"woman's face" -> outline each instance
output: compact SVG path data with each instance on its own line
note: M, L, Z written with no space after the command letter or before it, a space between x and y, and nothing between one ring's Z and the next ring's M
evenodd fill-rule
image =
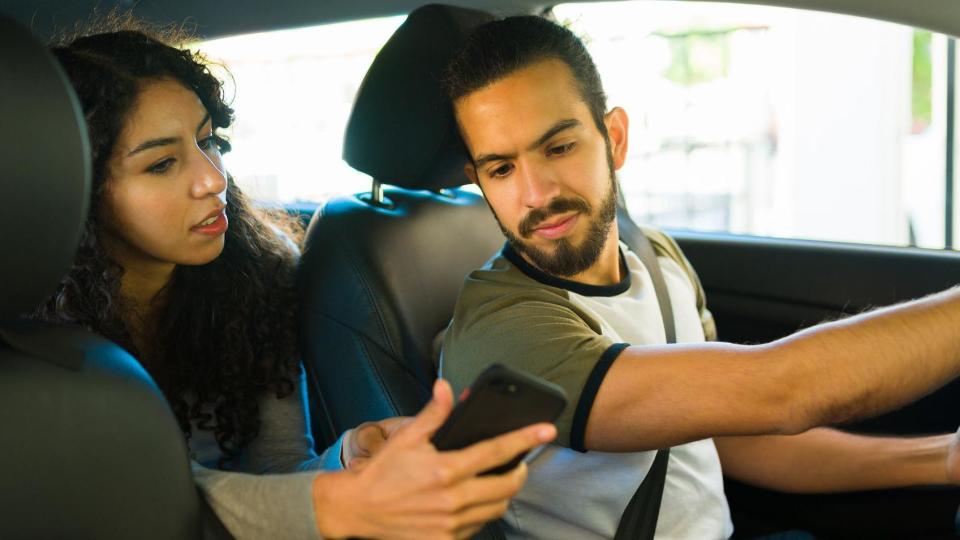
M104 202L104 211L107 246L113 256L124 266L151 263L199 265L212 261L221 253L228 224L225 212L227 183L217 138L213 132L210 116L196 94L172 79L161 79L144 85L126 121L110 160Z

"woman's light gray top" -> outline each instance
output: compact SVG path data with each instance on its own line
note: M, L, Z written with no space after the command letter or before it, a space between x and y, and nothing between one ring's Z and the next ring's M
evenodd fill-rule
M293 394L281 400L270 394L259 400L260 428L258 436L245 447L233 461L233 472L215 469L222 453L210 430L201 430L195 425L189 442L194 479L214 511L232 535L238 540L259 538L284 539L320 539L312 499L312 484L318 470L334 471L342 469L341 457L342 437L319 457L314 453L308 414L304 373L302 367Z

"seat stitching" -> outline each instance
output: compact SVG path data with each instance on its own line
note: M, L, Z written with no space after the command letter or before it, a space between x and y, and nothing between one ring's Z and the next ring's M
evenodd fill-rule
M369 365L371 366L380 383L382 389L385 389L384 378L375 362L369 361L371 357L368 347L373 346L387 354L395 364L399 366L401 370L414 379L419 382L419 378L416 373L412 371L410 367L398 360L398 355L391 354L391 351L383 349L375 342L364 336L353 327L325 313L319 313L320 316L344 328L349 331L357 333L361 338L360 342ZM391 396L390 401L395 410L399 410L399 408Z
M372 306L380 333L382 338L389 346L392 354L399 356L396 351L396 347L386 330L386 326L382 314L380 307L376 301L375 297L367 279L360 270L360 265L354 260L354 256L344 240L344 235L338 234L335 241L342 246L348 262L362 285L361 289ZM338 232L341 232L338 226Z

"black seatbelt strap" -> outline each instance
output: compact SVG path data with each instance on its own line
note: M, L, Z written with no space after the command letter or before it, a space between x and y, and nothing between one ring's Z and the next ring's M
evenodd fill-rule
M628 504L622 515L615 535L613 540L653 540L655 535L668 463L670 448L658 450L651 468Z
M669 448L658 450L650 469L621 516L614 540L652 540L655 535L669 458ZM634 223L622 206L617 212L620 237L641 260L651 276L656 296L660 307L667 343L676 343L676 328L670 298L656 254L649 240L639 227Z
M637 254L650 274L661 312L667 343L676 343L676 333L674 316L668 290L654 249L648 238L626 213L626 210L618 210L617 217L620 236L632 251Z
M506 540L506 535L501 524L501 520L497 520L489 522L470 539L473 540Z

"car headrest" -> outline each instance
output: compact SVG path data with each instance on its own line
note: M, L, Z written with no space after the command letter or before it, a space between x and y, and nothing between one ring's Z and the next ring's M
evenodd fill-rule
M441 77L453 54L473 28L495 18L489 13L458 7L433 4L417 8L396 31L376 56L361 85L346 130L343 157L352 167L371 176L378 182L413 189L437 190L470 183L463 171L468 155L455 123L452 107L441 86Z
M0 249L3 253L0 268L0 322L32 311L53 292L73 261L88 210L91 168L88 141L79 103L65 74L51 53L27 31L7 18L0 16L0 173Z

